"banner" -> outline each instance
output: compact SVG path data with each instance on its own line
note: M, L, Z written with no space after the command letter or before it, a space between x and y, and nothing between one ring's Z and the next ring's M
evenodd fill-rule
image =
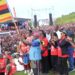
M2 23L12 20L12 17L7 4L6 0L0 0L0 23Z

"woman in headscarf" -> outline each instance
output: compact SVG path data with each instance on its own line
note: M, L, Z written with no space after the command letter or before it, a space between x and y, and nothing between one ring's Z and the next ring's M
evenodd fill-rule
M31 61L31 68L33 69L34 73L34 75L40 75L39 69L40 71L40 66L41 54L40 44L39 35L36 31L33 35L33 39L31 45L29 53L29 57Z

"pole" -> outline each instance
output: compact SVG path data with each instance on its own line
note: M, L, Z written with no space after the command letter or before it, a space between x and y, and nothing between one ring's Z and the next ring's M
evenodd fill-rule
M16 24L13 16L9 7L7 0L6 1L6 2L8 6L9 10L11 14L12 20L14 24L17 34L19 35L20 33ZM16 14L15 15L16 17Z
M14 17L16 17L16 11L14 6L13 9Z

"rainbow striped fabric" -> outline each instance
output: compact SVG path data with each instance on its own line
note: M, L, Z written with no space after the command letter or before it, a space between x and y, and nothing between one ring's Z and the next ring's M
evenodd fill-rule
M8 6L6 0L0 0L0 23L2 23L12 20L12 17L10 12L8 8Z

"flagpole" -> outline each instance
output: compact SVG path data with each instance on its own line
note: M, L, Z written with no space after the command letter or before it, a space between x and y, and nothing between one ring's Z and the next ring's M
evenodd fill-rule
M20 33L16 23L15 24L15 20L12 14L8 4L7 0L6 0L8 7L12 17L12 20L14 24L17 34L20 35Z
M14 24L18 34L20 34L19 30L16 23L14 22ZM15 7L13 7L14 18L15 17L16 19L16 14ZM13 21L15 21L14 19L13 17Z
M14 17L16 17L16 11L14 6L13 9Z

